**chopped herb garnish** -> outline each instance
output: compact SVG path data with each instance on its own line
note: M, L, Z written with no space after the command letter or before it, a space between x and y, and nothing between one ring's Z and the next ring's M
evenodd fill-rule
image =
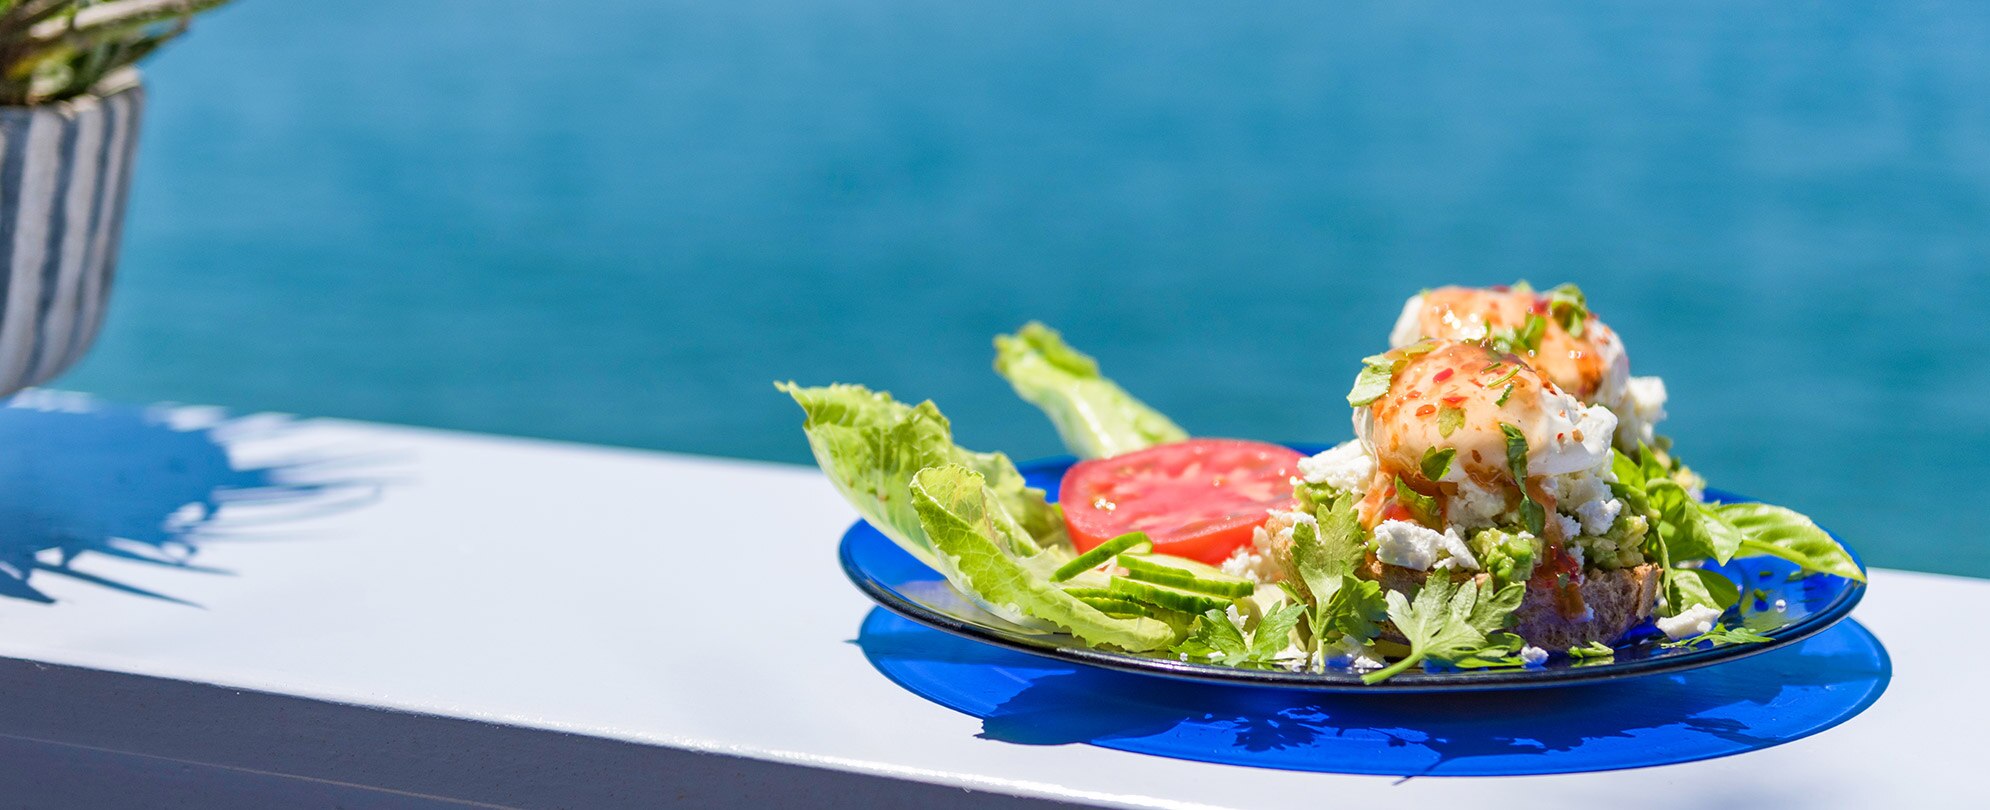
M1386 394L1392 382L1394 374L1394 363L1366 365L1358 375L1353 387L1348 395L1347 400L1352 407L1362 407L1372 403Z
M1515 343L1530 353L1537 352L1546 328L1546 320L1537 314L1530 314L1515 335Z
M1517 426L1501 422L1500 427L1506 439L1506 450L1509 467L1523 495L1519 511L1529 531L1538 537L1544 536L1547 516L1545 508L1526 491L1526 483L1528 476L1527 454L1528 446L1526 438Z
M1516 364L1508 369L1505 373L1487 383L1485 387L1492 387L1500 385L1514 379L1521 367Z
M1395 480L1396 488L1396 500L1406 508L1421 523L1435 526L1438 522L1438 506L1434 497L1421 494L1407 485L1401 477L1397 476Z
M1446 448L1440 449L1433 447L1426 450L1420 461L1420 469L1426 479L1435 482L1443 479L1448 472L1451 464L1456 454L1455 448Z
M1588 315L1585 296L1575 284L1563 284L1548 292L1548 304L1549 314L1573 337L1582 337Z
M1525 436L1517 426L1507 423L1501 423L1500 428L1504 436L1508 464L1516 482L1524 484L1527 477L1527 462L1528 444Z
M1746 643L1760 643L1774 640L1769 637L1749 629L1740 627L1731 627L1720 623L1708 632L1680 640L1662 643L1661 647L1670 649L1694 646L1703 642L1711 642L1715 646Z
M1501 394L1495 401L1495 406L1504 406L1512 394L1516 386L1515 384L1509 384L1503 390Z
M1437 423L1441 438L1447 438L1454 432L1463 425L1465 415L1463 410L1455 407L1445 406L1440 409Z

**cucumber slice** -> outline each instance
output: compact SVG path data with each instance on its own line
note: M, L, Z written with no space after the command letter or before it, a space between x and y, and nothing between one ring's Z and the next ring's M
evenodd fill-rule
M1065 587L1065 592L1070 595L1081 600L1093 598L1115 599L1122 598L1120 594L1105 587Z
M1145 617L1161 621L1173 628L1178 637L1186 637L1198 615L1149 605L1143 605Z
M1115 556L1132 550L1147 551L1152 550L1152 543L1144 532L1131 532L1116 537L1088 551L1057 569L1051 576L1052 581L1061 582L1072 578L1085 571L1096 568Z
M1109 615L1124 614L1143 616L1150 607L1128 599L1119 597L1079 597L1079 601L1083 602Z
M1240 598L1252 595L1257 587L1256 582L1226 574L1218 569L1192 560L1162 555L1129 554L1120 555L1118 564L1126 569L1128 578L1170 586L1194 592L1229 598Z
M1212 609L1221 610L1231 605L1231 600L1157 583L1121 578L1114 578L1108 588L1115 596L1171 610L1194 614L1200 614Z

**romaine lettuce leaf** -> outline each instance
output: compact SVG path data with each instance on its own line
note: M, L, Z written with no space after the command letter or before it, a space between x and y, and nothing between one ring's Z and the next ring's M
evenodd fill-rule
M1067 593L1049 577L1069 557L1051 552L1030 552L1023 529L1005 508L982 474L961 465L952 463L920 470L914 475L910 487L913 508L936 557L954 585L1002 618L1025 623L1035 619L1054 625L1095 646L1109 645L1136 652L1163 648L1175 641L1175 628L1159 620L1143 617L1113 618Z
M1102 375L1095 359L1068 346L1057 331L1033 321L1012 334L995 337L995 370L1008 380L1019 396L1043 410L1050 418L1067 448L1081 458L1108 457L1189 438L1185 430Z
M790 382L775 385L793 397L806 413L804 429L819 466L864 519L922 562L941 570L912 504L909 485L913 475L920 470L953 462L983 474L989 489L1029 535L1023 540L1036 546L1068 549L1069 543L1060 512L1045 500L1044 491L1028 487L1010 460L1002 453L978 453L953 445L949 422L930 400L913 406L894 401L887 392L873 392L862 386L839 384L805 389Z

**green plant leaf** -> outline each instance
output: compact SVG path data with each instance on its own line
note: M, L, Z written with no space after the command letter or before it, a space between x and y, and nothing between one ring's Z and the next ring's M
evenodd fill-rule
M1131 395L1113 381L1101 375L1097 360L1069 346L1057 331L1033 321L1012 334L995 337L995 368L1023 399L1037 406L1049 417L1069 451L1082 458L1110 457L1188 438L1188 433L1161 413Z
M924 468L956 463L980 473L1007 513L1026 529L1031 546L1068 549L1069 542L1060 512L1045 500L1044 491L1029 487L1005 454L972 452L953 444L949 422L929 400L913 406L894 401L890 395L852 384L807 388L790 383L776 383L776 388L790 395L805 412L804 431L820 468L866 521L924 563L939 568L912 504L909 487L913 475Z
M1742 537L1737 556L1775 556L1794 562L1806 570L1834 575L1857 581L1865 581L1865 573L1845 548L1806 516L1783 507L1760 503L1735 503L1713 506L1714 511L1736 529Z
M1027 618L1057 626L1093 646L1112 646L1137 652L1163 648L1175 640L1175 630L1166 623L1149 617L1112 617L1070 594L1049 577L1067 558L1046 552L1025 553L1019 539L1025 530L1009 515L980 472L952 463L920 470L909 485L913 506L922 527L951 582L964 593L1005 619Z

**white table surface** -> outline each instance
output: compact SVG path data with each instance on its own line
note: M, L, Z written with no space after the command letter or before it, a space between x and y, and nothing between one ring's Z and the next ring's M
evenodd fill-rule
M366 468L390 479L380 500L364 507L250 526L250 508L225 507L213 525L236 538L205 541L197 561L235 574L199 574L92 556L77 565L96 574L198 603L190 607L52 577L35 578L56 605L0 598L0 655L372 706L396 708L1021 795L1123 806L1292 806L1301 796L1365 806L1480 806L1490 795L1519 796L1540 807L1853 806L1967 806L1981 798L1980 731L1990 714L1981 686L1990 657L1974 639L1990 582L1882 569L1855 616L1885 643L1895 667L1891 686L1874 706L1835 729L1766 750L1690 764L1592 774L1488 779L1343 776L1190 763L1085 745L1027 746L979 738L980 722L911 694L878 674L852 640L872 605L844 579L835 561L836 542L854 514L814 469L329 420L308 420L282 437L245 440L232 451L244 461L304 452L371 455Z

